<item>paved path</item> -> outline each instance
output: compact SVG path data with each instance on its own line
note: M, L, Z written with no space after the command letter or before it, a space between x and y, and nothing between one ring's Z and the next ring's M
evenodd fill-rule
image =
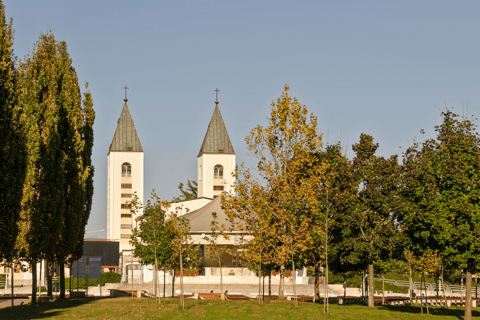
M233 294L241 294L249 296L252 294L258 294L258 285L242 284L223 284L223 291L228 290L228 293ZM220 293L220 284L184 284L184 293L208 293L212 291L215 293ZM313 295L313 285L297 285L296 290L298 295ZM133 287L134 290L144 290L153 293L152 284L142 284L144 285L134 284ZM293 294L293 285L285 285L283 290L289 295ZM171 284L167 284L165 290L167 296L171 296L172 290ZM278 285L271 285L272 295L278 295ZM117 288L121 290L131 290L133 286L125 284ZM179 283L175 282L175 294L178 294L180 287ZM163 284L162 283L158 288L162 297L163 295ZM265 294L268 295L268 284L265 282ZM331 289L330 288L329 293L330 296L336 292ZM322 294L323 290L321 290Z
M0 299L0 308L11 307L11 299ZM29 303L29 299L21 298L18 298L14 299L14 305L17 306L23 303L23 304L27 304Z

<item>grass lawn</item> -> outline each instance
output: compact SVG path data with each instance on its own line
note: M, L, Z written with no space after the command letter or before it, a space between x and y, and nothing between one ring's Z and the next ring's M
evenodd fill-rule
M431 316L420 315L420 307L376 307L372 309L364 306L354 305L330 305L330 315L323 315L323 305L299 302L299 309L294 309L291 301L277 301L267 302L263 305L259 305L257 301L238 301L186 300L185 311L179 310L179 299L162 299L161 304L157 305L153 299L111 298L107 299L90 299L86 301L82 299L58 301L34 305L27 305L0 309L0 319L137 319L274 319L416 319L463 319L464 308L452 308L448 310L443 308L430 308ZM480 318L480 308L474 308L473 317Z

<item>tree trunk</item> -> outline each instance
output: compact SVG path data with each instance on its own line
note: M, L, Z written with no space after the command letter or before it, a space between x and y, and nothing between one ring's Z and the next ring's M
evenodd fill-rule
M374 268L373 264L369 264L368 267L368 275L369 279L368 292L368 307L374 307Z
M132 300L134 297L133 286L134 282L133 269L133 253L131 250L130 270L131 276L131 288Z
M53 293L52 276L52 262L48 261L47 262L47 296L52 297L53 297Z
M413 302L413 280L412 273L413 273L411 261L409 261L409 282L410 300L410 304L414 303Z
M298 304L296 292L296 273L295 266L293 258L293 252L292 254L292 266L293 286L294 304L295 307L298 307Z
M37 264L36 259L32 259L31 263L32 275L32 292L31 290L32 295L32 299L31 303L34 304L36 303L36 299L37 281Z
M72 262L70 262L69 265L69 298L71 298L72 286Z
M154 277L154 282L155 286L154 291L155 299L155 303L158 303L158 265L157 256L155 256L155 260L154 271L155 272ZM156 252L155 253L156 255Z
M278 297L279 295L279 300L285 299L284 298L284 276L285 266L286 265L282 264L280 270L280 279L279 288L279 292Z
M268 283L269 287L269 300L271 300L271 271L270 269L269 276L269 285Z
M164 266L164 279L163 294L164 299L166 295L166 289L165 291L166 287L166 266Z
M183 311L184 309L184 298L183 281L183 267L182 250L182 244L180 240L180 289L181 293L180 296L180 300L182 307Z
M314 270L314 301L320 301L319 289L320 275L319 267L315 265Z
M327 315L329 311L329 279L328 274L329 270L328 267L328 263L327 261L326 266L325 280L326 288L326 311Z
M445 286L444 277L444 267L442 263L441 270L441 279L443 286L443 294L444 302L444 306L448 309L446 298Z
M262 302L263 302L265 294L265 285L264 287L265 281L265 276L262 276Z
M219 253L218 259L219 257L220 277L220 286L221 300L224 300L223 283L223 275L221 261L221 256Z
M384 279L384 274L382 274L382 306L385 305L385 288L384 283L385 277Z
M426 279L424 275L424 279L425 293L425 298L426 304L427 314L429 314L428 298L428 293L426 283Z
M472 299L471 295L472 289L472 275L469 269L467 269L466 276L466 288L465 293L466 291L465 304L465 312L464 319L467 320L471 320L472 318Z
M12 261L11 274L11 305L13 308L14 304L14 271L15 273L14 268L14 264Z
M258 291L259 289L258 296L259 305L261 302L261 261L258 267L258 272L259 284Z
M60 299L65 299L65 278L64 267L64 263L62 262L58 264L60 279Z
M173 269L173 273L172 284L172 299L174 296L174 291L175 275L175 269Z

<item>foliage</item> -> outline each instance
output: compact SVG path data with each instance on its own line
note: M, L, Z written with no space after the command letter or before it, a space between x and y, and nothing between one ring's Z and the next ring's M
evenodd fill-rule
M189 200L196 199L198 195L198 185L196 181L187 179L187 183L185 186L181 181L179 184L177 188L181 191L181 196L174 199L176 201Z
M89 277L88 285L91 286L98 286L99 283L102 287L103 285L104 287L105 283L120 283L121 279L121 274L116 273L112 272L103 272L102 270L101 275L101 279L90 279ZM79 279L72 277L71 282L72 280L72 290L75 290L77 287L77 280L80 289L85 289L86 287L86 283L85 278L81 278ZM66 284L66 288L70 290L70 281L71 280L67 279ZM59 280L58 280L54 282L59 282Z
M131 243L134 247L134 256L139 258L144 262L148 264L155 265L155 252L156 254L158 266L163 267L167 265L171 258L172 246L174 236L171 222L167 222L167 213L168 203L164 201L162 202L156 194L152 191L150 200L147 201L147 205L143 209L143 215L139 217L138 227L134 228L131 238ZM135 193L131 203L133 213L143 208L136 194Z
M443 122L440 126L436 126L437 138L425 140L422 144L417 142L406 151L404 159L405 170L402 190L404 198L408 200L403 217L405 224L405 229L411 239L413 248L417 255L422 256L433 250L438 250L443 263L458 269L462 268L467 271L467 289L471 282L471 274L477 270L480 260L480 209L479 205L480 193L480 138L473 120L466 117L461 118L451 110L442 111ZM464 315L466 319L471 319L471 311L468 307ZM469 304L469 296L466 303Z
M45 258L49 261L57 260L61 263L70 255L77 259L82 254L84 232L91 208L91 200L93 193L91 157L93 142L93 133L92 129L94 117L90 93L86 92L83 109L77 76L68 53L66 43L56 41L51 33L41 35L32 52L18 67L18 81L19 91L18 104L23 131L26 137L26 146L28 150L26 183L24 187L20 228L17 246L23 256L29 259Z
M25 171L25 154L24 138L20 129L20 125L18 117L18 109L16 101L16 72L15 68L16 58L13 52L13 47L14 33L12 25L12 18L8 23L5 14L5 7L0 0L0 173L0 224L2 228L0 235L0 261L5 259L10 261L16 255L15 248L15 244L18 232L18 224L21 206L20 206L23 188Z
M306 210L314 210L316 201L312 190L321 175L321 167L313 166L314 159L312 155L320 151L322 146L321 137L317 132L317 119L312 115L308 116L308 109L288 94L289 87L286 85L282 96L273 103L267 127L258 126L246 137L247 149L258 160L257 169L258 175L254 176L243 165L237 168L235 174L236 181L235 186L236 197L228 196L222 198L222 203L231 219L241 221L240 227L247 231L249 235L259 239L270 254L268 261L285 269L287 263L297 259L303 262L307 260L305 253L313 244L310 229L313 217L307 214ZM279 286L280 295L283 296L283 287ZM311 173L306 176L305 171Z
M365 134L361 134L359 143L352 146L356 154L352 164L354 182L358 187L354 204L350 213L337 216L335 223L335 234L337 252L336 256L339 260L336 265L347 267L345 271L352 270L364 270L369 265L369 299L369 306L373 306L373 265L375 261L387 259L395 246L395 241L397 237L397 228L396 224L398 211L397 188L400 170L396 154L388 159L375 155L378 145L373 143L373 137Z

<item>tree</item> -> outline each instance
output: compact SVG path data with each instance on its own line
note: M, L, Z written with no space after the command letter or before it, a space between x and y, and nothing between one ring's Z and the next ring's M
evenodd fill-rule
M144 263L154 265L155 269L154 273L155 275L154 281L155 285L155 297L158 297L158 266L166 267L171 257L174 230L170 228L172 224L167 222L166 209L169 205L166 201L161 201L154 191L151 194L151 200L147 200L147 204L143 209L143 215L139 217L139 222L138 227L134 228L131 238L131 243L134 247L134 256L140 258ZM131 202L132 207L132 211L136 212L142 209L142 206L136 194L135 194Z
M51 278L52 261L57 261L62 267L67 258L77 258L82 255L85 226L89 217L93 192L93 168L91 164L91 155L93 144L93 128L94 115L92 99L90 93L86 91L82 109L81 95L75 70L72 66L65 42L57 42L51 33L41 35L32 52L18 67L18 104L23 132L28 150L26 180L23 191L22 208L19 225L20 231L17 242L17 248L21 253L33 266L39 258L47 259L50 270L47 275L49 295L52 291ZM63 297L65 285L63 269L61 266L61 291ZM32 294L35 289L35 284L32 289Z
M319 282L321 271L321 266L325 266L325 273L324 289L326 297L325 301L325 312L328 313L328 284L329 264L331 253L335 253L335 249L332 245L331 239L334 234L329 230L334 230L336 220L338 216L349 215L356 196L357 190L353 176L352 165L342 153L342 149L339 143L333 145L329 145L322 151L313 155L315 159L314 165L320 168L317 172L321 173L317 180L318 184L311 190L314 192L315 206L309 212L312 216L311 230L313 243L309 246L309 265L314 266L315 286L315 290L316 298L319 298Z
M173 270L172 293L172 298L174 294L175 271L178 270L180 275L181 295L180 301L183 309L184 307L184 293L183 282L184 270L191 270L197 268L200 262L199 246L194 244L190 235L190 227L188 219L182 217L177 213L182 209L179 207L175 207L173 212L170 212L168 218L167 223L172 231L173 236L171 246L170 260L168 262L169 267Z
M304 253L311 239L309 226L312 218L306 212L315 202L310 191L317 182L314 178L307 179L304 171L322 170L313 165L313 154L319 152L322 146L321 137L317 132L317 119L312 115L308 116L308 109L299 103L296 98L291 98L288 94L289 88L286 84L283 94L276 102L272 102L272 110L266 127L258 126L246 137L247 148L258 161L257 166L258 176L251 175L249 170L238 166L235 174L236 178L235 191L240 201L232 202L232 207L239 213L231 213L233 218L244 219L247 223L246 228L252 227L253 218L247 216L254 214L264 215L262 236L270 247L275 249L274 263L281 266L281 283L279 287L279 296L283 299L283 272L287 263L291 263L294 275L294 295L296 295L295 276L295 259L306 262ZM309 177L319 177L320 173L313 174ZM260 234L254 230L255 235Z
M15 244L18 232L18 223L20 212L25 170L25 150L24 141L18 117L18 109L16 101L16 72L15 68L16 58L13 52L13 47L14 33L12 25L12 19L7 23L5 15L5 7L0 0L0 173L0 224L2 228L0 235L0 261L7 260L11 262L16 255L15 248Z
M219 243L219 239L222 238L229 241L229 237L224 231L226 227L222 224L220 227L217 220L217 216L216 212L212 212L211 231L210 235L205 235L204 238L209 244L208 248L211 258L217 259L219 265L220 281L220 288L221 300L225 299L224 295L223 286L222 257L222 255L226 250L223 245Z
M338 261L336 265L343 265L345 269L362 270L368 267L369 283L368 290L369 294L368 307L374 307L374 276L373 263L377 260L385 259L394 245L397 234L396 222L398 213L397 188L399 173L399 167L396 154L388 159L374 155L379 145L373 143L373 137L362 133L359 143L353 146L356 155L353 161L353 176L357 189L357 195L350 214L339 215L335 223L336 243Z
M175 198L175 201L179 201L186 200L196 199L198 194L197 192L198 190L198 185L196 181L187 179L187 183L186 187L181 181L179 184L177 188L179 189L181 193L180 197Z
M461 118L451 110L442 111L443 123L435 128L438 136L434 139L428 139L421 143L417 142L405 152L404 163L405 168L402 191L405 199L409 199L408 208L403 214L406 232L412 241L413 249L417 255L422 256L426 252L437 249L443 263L458 269L466 269L466 298L465 319L471 319L471 297L472 273L476 271L480 258L480 213L479 209L480 189L479 185L480 177L480 142L477 130L472 120L465 117Z

